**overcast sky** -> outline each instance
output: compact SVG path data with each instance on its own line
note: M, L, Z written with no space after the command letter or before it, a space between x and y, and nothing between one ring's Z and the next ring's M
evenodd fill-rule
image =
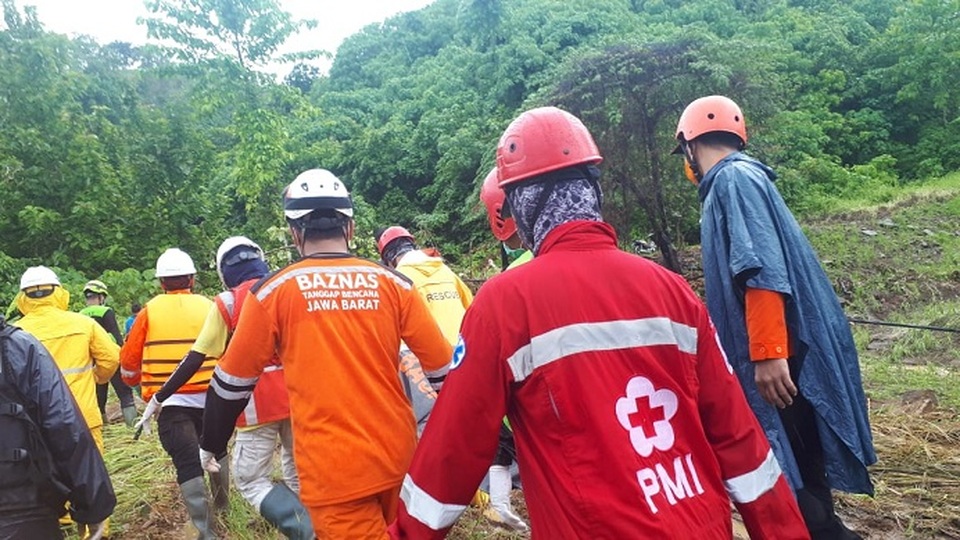
M314 19L319 22L316 28L304 31L290 39L283 52L317 49L323 49L333 53L344 39L370 23L382 21L397 13L419 9L429 4L433 0L279 0L281 7L298 19ZM48 30L69 35L84 34L92 36L101 43L124 41L140 44L146 42L146 28L136 23L138 17L146 16L147 12L141 0L15 0L18 6L36 5L39 18ZM281 70L284 75L288 67Z

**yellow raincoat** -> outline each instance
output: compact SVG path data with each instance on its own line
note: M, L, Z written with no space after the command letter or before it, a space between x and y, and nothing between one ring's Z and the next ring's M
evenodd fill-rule
M25 316L14 323L34 336L44 345L59 367L91 431L95 432L103 424L96 397L95 384L107 383L118 368L120 348L106 331L93 319L78 313L67 311L70 293L61 287L56 287L53 293L45 297L36 299L20 294L17 298L17 307Z
M473 296L469 288L443 261L439 256L435 256L416 249L405 254L399 259L396 270L411 280L417 290L424 299L429 310L438 324L443 334L451 345L455 345L458 340L460 326L466 310L472 302Z

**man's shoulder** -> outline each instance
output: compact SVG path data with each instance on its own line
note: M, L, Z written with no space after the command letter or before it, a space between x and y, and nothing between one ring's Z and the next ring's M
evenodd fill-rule
M767 189L773 186L776 175L770 167L759 161L742 155L740 158L725 160L718 165L714 180L714 184L718 185L730 183L738 187L754 186L758 188Z
M86 325L94 325L98 323L92 318L79 312L60 310L55 312L51 312L50 317L56 320L67 321L74 323Z
M168 313L172 310L177 311L185 308L191 311L198 311L202 309L205 314L206 309L213 305L213 300L204 295L190 292L192 293L166 294L157 295L145 304L141 312L148 320L152 317Z
M175 302L180 301L192 302L198 304L207 305L212 304L213 301L208 297L202 294L193 292L177 294L168 294L162 295L165 301Z
M10 340L24 340L29 334L17 325L8 323L0 317L0 342Z
M62 310L51 310L43 316L42 320L37 317L30 317L26 316L17 322L18 326L31 333L35 331L43 333L45 339L59 335L64 336L76 333L86 335L94 332L93 327L100 327L96 319L77 312Z

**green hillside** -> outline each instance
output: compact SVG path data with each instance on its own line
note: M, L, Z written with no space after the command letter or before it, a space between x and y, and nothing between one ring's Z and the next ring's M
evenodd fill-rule
M306 168L326 167L344 179L357 204L358 253L373 256L372 232L383 225L402 224L463 268L478 268L487 260L474 254L495 248L477 200L478 184L492 165L495 143L509 121L526 108L551 103L579 115L594 135L604 157L605 212L626 245L650 237L672 262L674 250L697 242L697 201L678 158L669 155L680 111L694 98L717 92L731 96L745 109L751 153L776 167L790 206L805 216L821 212L831 198L883 197L912 182L960 169L960 33L955 31L956 1L931 0L442 0L363 29L342 43L327 74L298 61L317 54L279 55L278 48L305 22L295 20L273 0L193 0L180 10L177 2L153 2L143 28L148 44L102 43L50 33L25 0L1 0L0 47L0 304L8 305L24 267L41 263L58 269L74 294L85 280L99 277L112 286L115 306L146 298L156 256L176 244L202 263L200 285L208 293L219 287L210 263L218 243L229 235L246 234L274 253L274 266L285 261L286 236L278 202L280 189ZM281 82L265 74L265 66L288 60L289 73Z
M165 247L180 246L198 262L198 291L211 296L221 289L212 261L218 244L229 235L245 234L263 245L274 268L292 256L279 202L281 189L304 169L326 167L344 180L356 204L356 253L375 258L373 230L395 223L410 228L423 246L435 246L474 285L496 272L497 249L477 198L479 183L493 164L496 141L510 120L529 107L554 104L581 117L601 149L605 218L615 226L626 250L639 240L653 240L665 264L697 282L698 201L672 150L677 120L686 103L705 94L727 94L742 105L750 138L747 151L777 169L779 188L812 239L851 318L960 329L960 184L960 111L960 0L436 0L425 8L368 26L342 43L327 74L306 63L316 52L287 56L277 53L294 31L310 23L293 19L275 0L152 1L143 32L148 44L104 43L50 32L26 0L0 0L0 303L12 315L20 276L29 265L53 266L79 309L83 282L96 277L107 283L119 315L158 292L152 268ZM877 498L842 497L841 511L867 538L960 538L960 353L957 333L854 323L881 462L874 468ZM134 442L130 431L116 423L106 427L107 457L120 500L113 524L115 538L185 538L186 517L174 484L174 473L155 436ZM237 497L222 524L230 538L270 538L272 531ZM495 531L472 509L456 528L456 538L489 538ZM282 81L266 74L266 66L287 60L291 71Z
M870 539L925 538L960 538L960 457L957 452L960 434L960 334L860 324L853 325L861 359L879 462L872 470L877 489L876 499L840 495L840 511L853 527ZM833 201L830 212L803 224L821 256L850 317L882 321L960 329L960 174L890 193L890 202L881 205L852 201ZM116 421L106 429L107 460L120 500L112 525L122 538L185 539L190 529L174 481L175 473L155 436L133 442L131 432ZM280 538L234 492L230 513L221 521L230 539ZM453 538L523 538L494 529L472 508L456 527Z
M878 492L876 498L844 497L846 515L854 516L865 531L874 531L869 538L960 538L960 458L955 451L960 440L960 333L855 324L854 333L861 359L879 461L872 469ZM823 259L850 317L940 327L960 331L960 175L952 175L925 186L899 192L888 205L861 207L846 202L840 212L810 223L806 228Z

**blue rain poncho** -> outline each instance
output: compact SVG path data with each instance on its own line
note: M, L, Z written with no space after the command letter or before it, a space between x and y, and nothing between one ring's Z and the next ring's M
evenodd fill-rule
M744 312L744 295L747 287L777 291L785 296L786 323L795 361L801 362L798 387L814 408L823 448L828 481L833 488L852 493L874 493L866 467L876 462L857 354L848 322L829 280L818 261L817 256L774 185L775 173L767 166L741 153L732 153L709 170L699 185L699 197L702 204L701 241L707 306L728 357L793 489L802 487L798 466L776 408L763 399L755 382Z

